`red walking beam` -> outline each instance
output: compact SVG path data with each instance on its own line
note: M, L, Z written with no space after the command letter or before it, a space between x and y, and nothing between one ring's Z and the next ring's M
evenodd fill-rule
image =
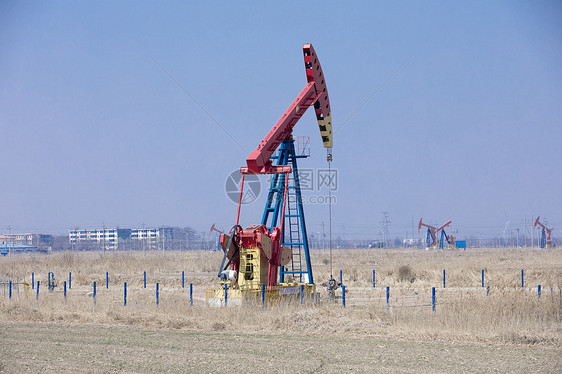
M538 216L535 221L533 225L533 228L536 228L537 225L546 230L546 226L539 221L540 217L541 216Z
M331 162L331 150L333 143L331 117L329 99L325 81L319 61L311 44L304 44L303 49L306 73L308 83L259 145L246 159L247 166L240 169L242 174L259 174L286 173L291 171L291 166L273 166L270 158L282 142L290 136L294 127L310 106L314 105L316 116L321 134L324 147L328 149L328 158Z
M421 217L418 223L418 232L420 232L422 226L425 227L429 228L430 229L437 230L437 228L426 224L422 222L422 218Z
M436 232L438 232L442 230L446 227L450 227L450 225L452 222L451 220L449 221L438 228L437 228Z

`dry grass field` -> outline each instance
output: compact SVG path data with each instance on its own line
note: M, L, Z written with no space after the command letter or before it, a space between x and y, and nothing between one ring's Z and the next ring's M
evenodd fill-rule
M0 280L30 281L32 271L40 282L39 297L32 288L28 297L21 284L9 300L5 286L0 297L0 372L12 373L29 372L117 372L138 373L161 372L216 372L224 370L287 372L463 372L562 373L562 254L559 250L505 249L469 249L465 251L427 251L416 249L377 250L333 250L334 277L338 277L341 268L346 289L346 307L327 299L325 290L320 289L322 297L319 304L295 301L263 308L253 305L224 308L210 308L205 305L205 289L218 287L216 275L221 258L221 253L199 251L177 252L116 252L69 252L46 255L18 255L0 258ZM330 277L329 252L311 251L316 284L326 281ZM58 286L52 293L47 290L47 274L54 271ZM72 287L64 298L62 285L72 271ZM431 287L436 287L436 310L431 310ZM127 305L123 306L123 282L127 282ZM189 303L189 283L193 285L193 307ZM159 283L160 299L156 306L155 283ZM481 287L482 268L488 290ZM147 273L147 289L143 288L143 271ZM390 289L389 305L385 302L387 285ZM185 288L181 287L181 271L185 273ZM92 285L95 280L97 287L95 304ZM525 283L521 288L521 269L524 269ZM376 272L376 287L372 283L372 270ZM105 284L106 270L109 274L109 289ZM443 270L446 270L446 285L443 289ZM538 284L542 288L540 300L537 294Z

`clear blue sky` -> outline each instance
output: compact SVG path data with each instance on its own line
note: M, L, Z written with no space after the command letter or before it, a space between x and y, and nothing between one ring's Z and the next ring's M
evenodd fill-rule
M474 234L501 235L506 221L522 229L522 218L543 215L558 233L562 227L562 3L557 1L397 2L247 2L37 2L3 1L0 5L0 231L64 233L73 227L190 225L204 231L213 221L225 229L234 223L236 208L223 189L228 173L240 167L306 83L302 57L302 43L313 43L322 64L330 96L335 133L333 166L340 174L333 215L335 235L378 238L382 211L389 211L392 235L404 235L420 217L437 224L452 219L460 237ZM312 137L312 157L300 163L303 168L325 168L327 163L312 110L298 123L294 134ZM309 232L316 233L328 218L327 205L307 205ZM265 197L264 191L256 203L243 207L243 224L259 223ZM163 65L186 92L158 66Z

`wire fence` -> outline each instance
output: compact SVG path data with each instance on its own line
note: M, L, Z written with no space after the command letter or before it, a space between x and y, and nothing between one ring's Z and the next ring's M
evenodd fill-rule
M88 284L72 285L72 272L70 272L60 284L55 283L54 274L50 273L43 285L33 272L30 277L31 283L25 278L14 279L0 278L0 289L3 297L8 299L25 297L39 299L41 294L45 292L52 297L58 295L65 301L69 297L86 295L92 298L92 304L97 302L96 298L103 294L105 301L109 296L114 304L118 299L125 308L132 298L141 297L143 302L152 303L157 306L167 299L161 296L172 295L182 297L187 305L192 306L196 303L209 304L209 291L201 285L186 282L186 275L183 271L177 274L152 274L119 275L119 281L110 282L110 274L106 271L101 280L95 280ZM386 286L373 282L371 287L355 287L342 285L339 291L330 297L324 294L324 290L316 289L316 297L311 297L310 288L296 287L294 291L289 293L277 292L276 295L287 295L278 298L294 299L301 304L327 301L339 304L343 307L361 307L377 305L390 309L403 308L431 308L434 312L437 307L446 306L467 298L493 299L495 293L515 293L519 296L540 300L541 294L547 291L551 296L559 294L562 301L562 290L558 286L543 287L539 284L531 287L525 285L524 270L520 272L520 284L508 286L484 286L484 278L482 274L482 286L446 287L444 271L442 287L426 286L420 287ZM263 306L266 298L272 299L273 292L262 286L260 290L253 292L252 301ZM219 297L216 306L229 306L228 299L229 288L222 286L220 290L211 291ZM231 300L230 305L240 304ZM340 280L344 276L340 271Z

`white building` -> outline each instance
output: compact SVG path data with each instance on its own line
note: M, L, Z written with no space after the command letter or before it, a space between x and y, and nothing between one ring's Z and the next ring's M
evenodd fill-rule
M138 245L133 243L133 248L140 249L151 249L166 248L166 242L172 238L173 230L172 228L163 227L158 229L152 228L128 229L96 229L90 230L84 229L82 230L78 229L69 231L69 242L74 245L85 244L94 244L99 247L109 250L116 250L119 246L132 241L138 241Z
M35 246L39 248L50 248L54 241L54 236L49 234L31 233L20 233L16 234L8 234L0 235L0 241L7 241L15 243L24 245Z
M74 245L81 244L92 244L94 243L102 248L109 250L117 249L119 244L119 238L125 239L129 237L131 230L127 229L105 229L84 230L78 229L69 231L69 242Z

